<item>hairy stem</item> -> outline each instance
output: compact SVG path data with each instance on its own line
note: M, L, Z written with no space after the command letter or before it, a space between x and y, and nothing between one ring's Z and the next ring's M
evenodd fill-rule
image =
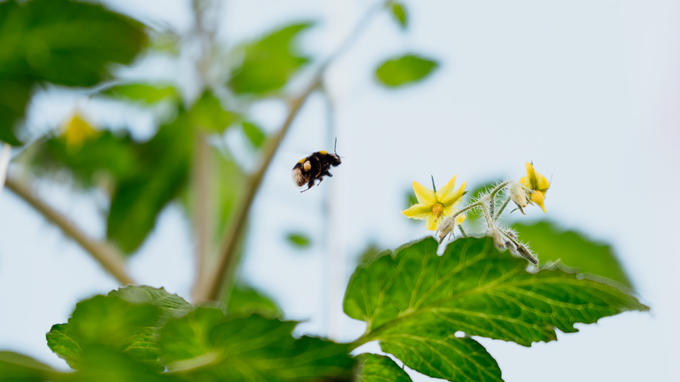
M507 206L510 200L510 197L507 197L504 201L503 203L498 210L496 216L495 214L494 219L496 222L501 215L504 210Z
M109 245L91 238L65 216L61 213L50 206L44 201L32 192L27 186L16 181L9 176L6 181L7 188L31 206L48 220L61 229L63 233L72 239L77 243L87 252L107 271L122 284L120 285L135 284L134 280L127 273L122 255Z

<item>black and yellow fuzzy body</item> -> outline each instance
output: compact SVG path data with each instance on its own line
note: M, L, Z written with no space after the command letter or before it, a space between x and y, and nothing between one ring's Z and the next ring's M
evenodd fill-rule
M292 178L295 184L300 187L307 183L308 188L300 192L305 192L315 185L315 181L318 179L320 184L325 176L333 177L329 170L331 166L335 167L341 164L341 158L336 154L331 154L325 151L319 151L313 153L309 156L297 162L292 171Z

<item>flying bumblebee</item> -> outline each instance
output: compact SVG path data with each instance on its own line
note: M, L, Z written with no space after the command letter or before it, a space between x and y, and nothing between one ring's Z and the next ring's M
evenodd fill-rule
M298 187L302 187L306 183L308 187L307 189L300 191L305 192L315 185L315 180L319 180L318 184L322 183L324 175L325 176L333 177L329 170L331 166L337 166L341 164L341 160L334 148L334 154L330 154L326 151L318 151L313 153L309 156L297 162L292 171L292 178L294 182Z

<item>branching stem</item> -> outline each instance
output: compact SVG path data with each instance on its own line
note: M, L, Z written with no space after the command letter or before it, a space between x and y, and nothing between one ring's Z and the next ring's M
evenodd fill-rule
M61 229L63 233L72 239L84 249L107 271L121 283L120 285L135 284L134 280L129 276L126 270L123 258L117 251L105 242L101 242L91 238L60 212L49 206L46 202L30 191L28 187L8 177L6 181L7 188L44 216L47 220L51 222Z

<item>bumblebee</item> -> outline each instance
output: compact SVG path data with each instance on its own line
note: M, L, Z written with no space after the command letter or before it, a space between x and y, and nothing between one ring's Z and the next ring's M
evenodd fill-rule
M294 182L298 187L302 187L306 183L308 187L300 192L305 192L315 185L315 180L319 180L318 185L322 182L324 176L333 177L329 170L331 166L335 167L341 164L341 160L337 153L330 154L326 151L318 151L313 153L309 156L300 160L293 168L292 173L292 178Z

